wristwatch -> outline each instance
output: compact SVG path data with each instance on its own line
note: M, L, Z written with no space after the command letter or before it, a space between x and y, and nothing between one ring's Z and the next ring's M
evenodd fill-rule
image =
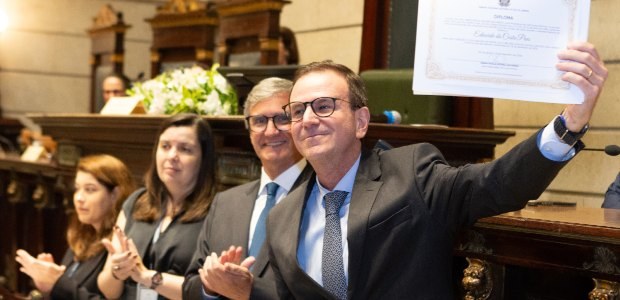
M163 277L161 272L157 271L156 272L152 277L151 280L151 284L150 289L151 289L155 290L157 287L161 285L163 281Z
M572 147L583 137L589 128L589 124L587 124L582 128L580 132L573 132L569 130L566 126L564 117L562 115L558 115L554 121L554 128L555 132L561 140Z

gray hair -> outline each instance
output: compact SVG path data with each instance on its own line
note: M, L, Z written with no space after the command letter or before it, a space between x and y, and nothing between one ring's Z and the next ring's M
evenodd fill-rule
M290 94L292 87L292 82L289 80L276 77L272 77L261 80L257 85L255 85L252 89L248 95L244 105L244 116L249 116L250 110L253 106L263 100L279 94Z

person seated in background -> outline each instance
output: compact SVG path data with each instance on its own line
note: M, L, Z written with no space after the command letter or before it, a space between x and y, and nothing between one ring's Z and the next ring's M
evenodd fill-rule
M110 98L115 97L121 97L126 96L126 90L131 87L131 82L128 77L122 74L116 73L112 73L104 78L102 85L102 90L104 103L108 102Z
M214 143L210 127L200 116L193 114L178 114L164 120L158 133L152 153L152 159L144 180L146 187L136 191L128 198L119 214L112 240L104 239L103 243L109 253L105 265L98 278L98 285L103 294L108 298L136 299L164 297L174 299L181 299L183 277L189 265L197 243L196 238L200 232L215 190L215 160Z
M294 65L299 64L299 54L295 36L292 30L287 27L280 27L280 33L278 63L280 65Z
M244 112L252 146L262 165L260 179L238 186L217 194L203 225L198 241L198 245L183 285L184 299L193 299L208 298L221 295L228 298L237 299L251 298L256 299L277 299L275 283L264 244L265 234L265 220L270 209L284 198L288 193L309 176L311 171L295 147L288 131L290 122L282 110L282 106L287 104L292 84L289 80L272 77L260 81L250 92L245 103ZM231 259L238 263L250 256L240 267L248 276L237 276L235 272L227 271L226 260ZM231 249L230 253L217 257L221 252ZM251 274L248 268L252 265Z
M614 182L612 182L607 191L605 195L604 201L602 205L602 208L611 208L620 209L620 174L619 172Z
M45 295L52 299L104 299L97 285L97 277L104 265L107 254L100 239L111 237L115 220L124 200L135 188L134 180L130 172L123 162L110 155L95 155L83 157L78 163L75 181L75 190L73 199L75 210L75 214L71 216L67 233L67 239L69 247L60 265L56 264L51 254L41 253L35 258L24 250L18 250L16 260L21 266L20 270L32 278L37 289Z

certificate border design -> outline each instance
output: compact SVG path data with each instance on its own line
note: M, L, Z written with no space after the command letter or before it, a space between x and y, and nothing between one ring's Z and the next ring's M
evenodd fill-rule
M463 81L474 81L499 84L528 86L535 87L548 87L556 89L570 89L569 83L560 79L563 73L558 71L554 80L550 81L519 80L515 79L507 79L488 76L475 76L467 74L453 73L444 71L440 63L435 60L434 50L435 22L437 2L442 0L432 1L429 29L429 44L426 65L426 76L428 79L441 80L449 79ZM577 4L577 0L563 0L562 2L566 5L569 14L567 32L567 42L574 40L574 22L576 14Z

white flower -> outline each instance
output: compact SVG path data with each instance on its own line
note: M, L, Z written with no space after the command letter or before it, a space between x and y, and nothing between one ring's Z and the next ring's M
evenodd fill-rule
M190 68L178 69L163 73L155 78L142 83L136 83L130 91L130 95L135 96L142 100L149 114L172 114L184 112L190 112L208 115L226 115L236 113L237 107L237 96L233 89L222 75L217 72L217 63L209 70L205 70L200 67L196 66Z
M214 82L215 86L219 91L223 92L227 91L227 89L229 85L227 81L224 76L223 76L218 73L214 76Z

